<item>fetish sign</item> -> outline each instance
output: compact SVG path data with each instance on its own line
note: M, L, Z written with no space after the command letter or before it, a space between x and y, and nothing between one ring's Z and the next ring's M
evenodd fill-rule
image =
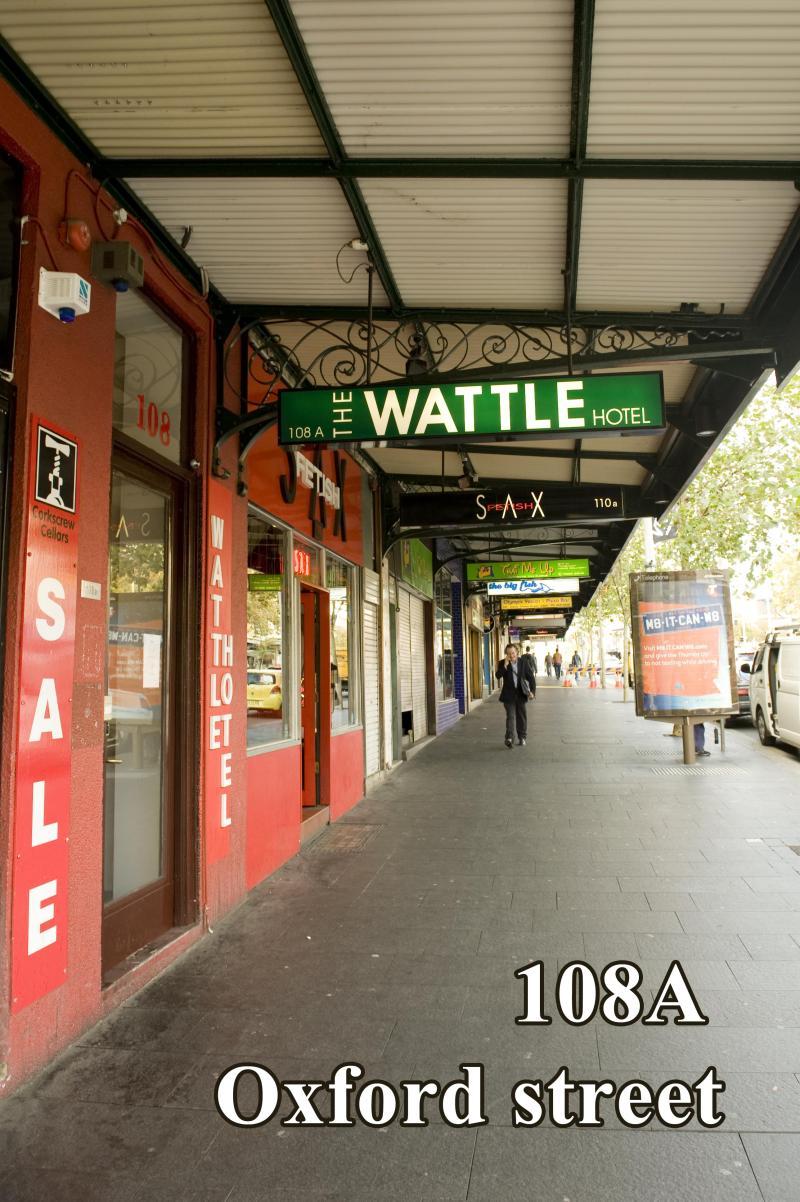
M548 596L554 594L564 594L577 593L580 587L580 583L576 576L549 580L523 579L516 581L488 581L486 587L488 596Z
M596 521L618 520L631 516L640 516L641 506L637 505L635 497L626 498L626 489L616 486L571 486L562 484L513 482L503 489L416 494L403 494L400 499L399 520L401 527L410 528L422 526L500 526L514 529L533 523L546 523L554 520L575 521L585 519Z
M284 390L279 395L279 440L282 445L337 442L362 442L482 437L513 433L538 437L595 433L646 432L665 428L663 381L661 372L642 372L573 377L545 377L528 380L469 383L442 382L411 386L400 384L391 387Z
M505 611L518 612L554 610L559 611L572 608L572 596L547 596L543 597L531 597L501 598L501 609Z
M12 1012L19 1011L65 982L67 967L68 850L71 786L71 745L79 521L78 444L74 437L32 418L32 445L36 450L29 483L22 635L20 649L20 703L16 755L12 933Z
M467 581L495 580L544 579L572 577L584 578L590 575L589 558L572 558L570 559L535 559L512 561L501 561L467 564Z
M218 480L210 479L209 484L206 630L208 674L205 712L206 716L205 831L208 864L218 861L228 856L230 844L231 811L229 801L232 785L232 709L234 693L234 636L232 630L232 495Z

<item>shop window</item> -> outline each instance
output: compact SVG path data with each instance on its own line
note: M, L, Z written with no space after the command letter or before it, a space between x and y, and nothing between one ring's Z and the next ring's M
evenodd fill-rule
M353 620L355 612L354 583L354 568L329 555L326 560L326 583L330 599L331 704L332 730L354 725L358 721L357 702L357 688Z
M286 652L288 636L287 607L288 585L292 578L286 574L286 535L282 530L251 512L248 516L247 665L247 750L266 747L289 737L289 684L283 668L289 669L289 658Z
M440 700L446 700L454 697L454 675L452 621L452 601L451 574L443 569L435 577L435 646L437 695Z
M130 291L117 294L114 387L112 422L114 428L144 447L174 463L181 463L184 338L180 331L138 293Z

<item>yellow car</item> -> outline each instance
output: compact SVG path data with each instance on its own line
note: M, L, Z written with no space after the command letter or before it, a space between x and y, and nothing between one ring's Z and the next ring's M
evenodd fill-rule
M249 710L256 710L267 716L280 716L282 709L282 671L278 667L268 669L249 669L247 673L247 705Z

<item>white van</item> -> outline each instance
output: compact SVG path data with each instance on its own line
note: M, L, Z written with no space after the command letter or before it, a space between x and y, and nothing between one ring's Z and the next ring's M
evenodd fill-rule
M749 686L751 717L763 745L773 745L777 739L800 748L800 623L790 626L776 628L759 648L752 665Z

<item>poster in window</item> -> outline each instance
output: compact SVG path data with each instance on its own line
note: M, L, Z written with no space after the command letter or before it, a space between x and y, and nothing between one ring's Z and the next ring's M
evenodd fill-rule
M631 617L634 648L637 716L675 718L696 715L722 715L738 712L729 580L726 571L686 571L637 573L631 575Z

